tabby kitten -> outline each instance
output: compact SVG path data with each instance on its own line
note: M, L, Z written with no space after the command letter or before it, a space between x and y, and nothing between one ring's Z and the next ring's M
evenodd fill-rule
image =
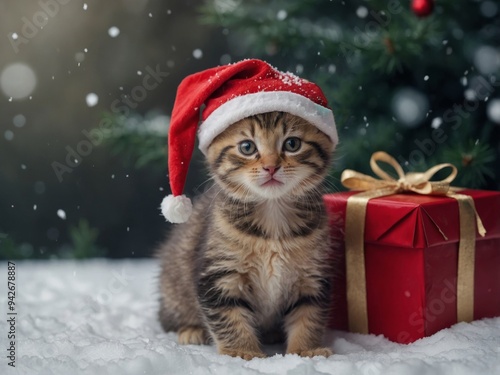
M322 183L330 165L333 145L328 136L301 118L282 112L271 112L246 118L232 125L215 139L208 149L207 162L215 184L195 201L193 214L187 223L176 226L169 239L159 250L162 266L160 281L160 320L165 331L177 331L180 344L203 344L212 340L216 345L219 353L247 359L264 356L260 344L286 335L286 352L302 356L331 355L330 349L321 347L327 313L331 277L328 262L330 248L326 214L322 199Z

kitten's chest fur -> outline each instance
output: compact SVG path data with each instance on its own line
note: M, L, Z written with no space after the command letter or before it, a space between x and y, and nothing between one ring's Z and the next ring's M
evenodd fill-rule
M269 238L276 239L281 239L286 238L297 225L297 223L300 219L298 216L299 212L296 208L292 206L289 201L270 200L267 202L256 206L252 219L253 224L261 228L264 233L266 233ZM279 247L279 243L275 246Z
M316 227L304 236L299 236L302 227L310 225L308 215L297 206L288 201L275 201L264 202L263 204L221 208L215 216L216 228L212 236L223 233L228 246L228 251L231 255L231 267L237 269L240 277L235 279L239 289L258 311L257 315L260 325L265 326L273 324L273 319L283 313L289 305L299 298L299 291L311 283L310 276L318 272L322 254L318 251L315 244L324 233L319 222L315 223ZM318 287L311 284L311 288Z
M283 244L278 241L267 241L266 245L259 243L249 244L246 255L243 259L241 266L246 284L243 288L246 288L255 308L259 311L259 316L262 324L271 323L272 317L278 314L282 310L289 300L296 299L297 290L296 285L301 277L299 266L284 253L285 250Z

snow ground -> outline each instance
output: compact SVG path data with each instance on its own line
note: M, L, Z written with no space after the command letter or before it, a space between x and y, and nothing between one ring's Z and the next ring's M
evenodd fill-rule
M82 262L64 261L40 262L16 262L17 344L16 368L8 367L5 354L0 355L0 374L93 374L215 374L224 375L247 374L289 374L293 375L332 374L400 375L443 374L500 374L500 318L477 321L470 324L462 323L409 345L394 344L380 336L351 334L340 332L330 332L327 341L336 354L327 359L318 357L311 359L290 355L283 356L281 347L267 347L266 351L272 357L250 361L217 355L213 346L178 346L175 335L163 333L156 318L158 265L152 260L134 260L118 261L95 260ZM7 352L7 263L1 262L0 267L0 346L2 354Z

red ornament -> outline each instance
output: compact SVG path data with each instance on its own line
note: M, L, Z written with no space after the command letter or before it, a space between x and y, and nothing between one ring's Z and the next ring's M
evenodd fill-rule
M411 7L413 11L417 16L421 17L425 17L431 14L434 8L434 0L412 0Z

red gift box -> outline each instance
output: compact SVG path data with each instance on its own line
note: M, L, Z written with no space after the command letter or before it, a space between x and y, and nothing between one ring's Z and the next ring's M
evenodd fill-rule
M366 274L366 307L369 333L382 334L389 339L401 343L409 343L457 323L457 274L460 231L459 206L457 200L446 196L407 194L396 194L368 200L364 233L364 266ZM500 316L500 192L472 190L463 190L459 193L472 197L478 214L486 230L486 234L483 238L476 233L473 295L473 319ZM346 192L326 195L324 199L330 218L330 225L336 248L334 263L336 269L333 285L333 301L330 328L347 330L349 321L347 304L345 250L342 235L348 197L360 192Z

